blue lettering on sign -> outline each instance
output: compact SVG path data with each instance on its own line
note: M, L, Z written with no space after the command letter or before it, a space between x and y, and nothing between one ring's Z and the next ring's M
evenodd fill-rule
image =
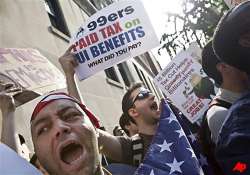
M132 6L128 6L124 9L121 9L116 12L117 13L111 12L113 13L106 15L108 16L100 16L95 22L95 20L90 22L89 24L88 22L87 29L88 27L89 31L91 31L95 30L97 27L98 26L102 26L106 25L109 20L111 22L117 20L119 18L123 18L124 16L132 14L135 10Z
M138 33L138 37L141 38L145 36L145 32L143 30L142 26L140 26L136 28L136 32Z
M90 48L92 55L94 58L100 55L100 53L97 46L91 46Z
M88 60L90 60L89 56L87 52L87 50L84 50L80 51L80 52L76 54L76 58L79 64L80 63L81 64Z
M122 45L118 37L116 36L112 38L112 40L116 48L120 47Z
M90 53L92 57L89 56L86 50L84 50L78 53L76 56L79 63L86 63L84 62L91 60L89 59L95 58L101 55L118 48L124 46L124 45L136 40L145 36L145 33L142 26L138 26L126 32L125 32L103 41L97 44L90 47L89 48Z

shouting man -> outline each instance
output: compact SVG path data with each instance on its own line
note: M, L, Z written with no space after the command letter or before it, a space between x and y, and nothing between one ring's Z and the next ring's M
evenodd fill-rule
M31 130L35 153L43 166L50 174L57 175L107 175L111 174L102 168L99 159L99 155L97 143L97 136L95 127L99 127L98 121L90 111L82 104L75 99L63 93L52 93L42 99L35 108L31 118Z

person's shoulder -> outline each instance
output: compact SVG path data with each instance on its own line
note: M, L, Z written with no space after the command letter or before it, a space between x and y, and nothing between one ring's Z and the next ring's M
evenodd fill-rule
M250 117L248 117L250 113L250 93L246 93L248 94L245 94L234 103L229 110L228 114L228 118L235 121L236 120L240 119L241 118L246 118L250 120Z
M246 94L246 96L244 96L235 102L230 109L227 116L226 122L224 123L219 135L216 145L216 152L215 150L217 160L222 164L225 166L231 165L232 167L236 165L235 164L231 164L239 160L241 160L245 162L249 162L249 157L250 157L249 153L250 139L250 133L249 129L250 117L249 118L250 112L250 94Z
M212 106L212 107L208 109L207 114L207 116L212 116L222 112L227 112L228 110L229 109L222 106Z
M249 126L246 125L250 122L250 116L249 118L250 112L250 93L247 94L243 96L234 103L229 110L225 121L223 124L223 126L220 132L220 138L218 144L221 143L225 143L235 137L231 137L232 133L239 131L244 132L249 132Z
M236 109L244 105L250 105L250 92L246 93L244 93L239 99L234 102L231 109Z
M211 106L213 107L209 108L206 114L206 117L208 121L209 123L209 121L214 119L218 117L226 117L228 113L228 109L224 107L220 106Z
M132 144L133 139L131 137L125 136L116 136L116 137L119 141L121 144L121 145L125 145L123 144L128 145Z

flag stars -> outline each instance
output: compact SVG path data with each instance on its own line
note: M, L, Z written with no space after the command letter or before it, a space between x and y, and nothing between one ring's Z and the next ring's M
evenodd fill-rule
M150 173L150 175L154 175L154 173L153 168Z
M205 174L201 168L201 164L198 160L198 158L202 158L200 160L203 164L207 164L206 159L195 152L193 151L200 151L195 149L198 145L193 150L189 143L191 143L197 144L197 138L195 142L195 135L190 133L186 134L179 123L175 116L166 104L163 104L161 116L158 129L155 138L151 144L149 151L146 155L143 162L136 171L135 174L156 175L160 174L163 175L177 175L183 174L187 175L200 174ZM191 141L189 142L188 139Z
M175 116L171 113L169 117L166 119L169 121L169 125L172 121L177 121L178 122Z
M201 167L206 166L208 165L206 157L201 154L200 155L199 161L201 165Z
M182 138L180 137L185 136L184 131L182 129L174 131L179 134L179 138Z
M165 139L162 145L157 145L160 147L161 147L160 153L161 152L166 151L166 150L170 152L171 152L170 147L173 143L167 143Z
M182 173L181 168L180 170L180 166L185 162L183 161L178 162L174 157L173 163L167 163L165 164L171 168L170 170L170 174L172 174L174 172L178 172Z
M191 134L187 136L191 139L191 140L193 144L196 140L196 134Z

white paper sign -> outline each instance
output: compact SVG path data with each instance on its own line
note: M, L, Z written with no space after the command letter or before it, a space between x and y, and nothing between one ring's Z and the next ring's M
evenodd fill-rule
M0 174L5 175L42 175L38 170L27 161L19 156L18 154L5 145L0 143Z
M224 0L228 7L231 8L235 7L236 6L245 1L247 0Z
M128 0L124 1L121 1L114 3L107 7L99 11L88 19L88 20L79 30L72 40L70 45L73 45L73 51L76 55L79 66L75 69L80 81L92 75L113 65L132 57L137 56L159 45L159 42L157 37L146 13L142 3L138 0Z
M29 48L25 49L13 48L0 48L0 72L13 80L13 82L16 82L26 89L34 91L38 93L38 94L42 94L54 90L59 89L66 88L66 82L63 74L59 71L57 67L55 66L37 50Z
M193 123L197 121L201 117L202 117L205 111L208 107L208 105L212 98L215 94L214 85L213 83L207 76L204 72L200 64L192 57L190 52L184 51L179 54L169 63L167 67L163 70L155 77L154 81L157 85L165 94L176 106L189 120L189 121Z

